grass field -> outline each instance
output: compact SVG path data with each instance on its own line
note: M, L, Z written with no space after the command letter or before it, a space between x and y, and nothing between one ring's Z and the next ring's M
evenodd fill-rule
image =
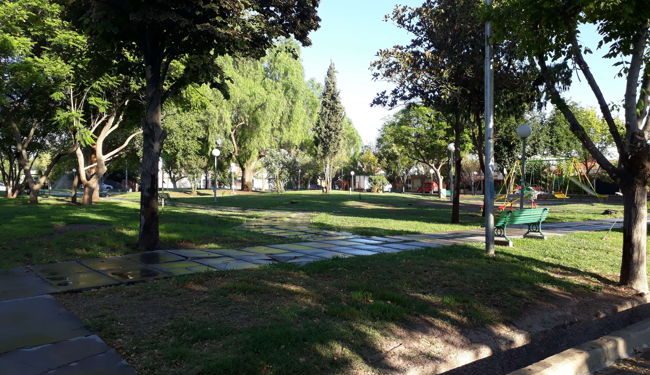
M27 205L25 201L0 199L0 222L2 226L0 233L0 268L7 268L23 264L36 264L80 258L92 258L119 255L138 251L136 247L138 231L138 205L133 202L105 202L92 206L75 206L59 200L51 199L42 199L39 205ZM197 247L226 248L277 242L280 239L242 230L239 226L247 220L253 219L260 214L213 211L166 206L162 211L160 231L161 235L161 247L166 248L193 248Z
M589 299L603 294L603 287L611 288L619 268L621 233L615 232L604 241L602 233L578 233L569 237L557 237L546 240L515 240L515 248L499 248L495 259L485 257L481 246L461 246L318 262L300 268L282 265L241 272L219 272L63 296L63 301L123 354L140 374L305 374L372 373L381 368L400 373L400 365L408 366L423 360L443 360L447 346L445 332L455 332L458 347L465 332L496 323L508 323L547 300L560 296L567 301L578 298ZM398 343L408 347L400 361L384 361L382 354Z
M364 235L383 235L413 233L431 233L479 228L481 221L479 201L462 205L461 224L450 224L451 204L428 196L393 194L349 194L338 192L328 195L317 192L291 192L283 194L259 193L220 196L216 203L208 194L192 197L184 193L171 193L174 202L204 205L207 209L167 206L161 211L161 248L187 248L204 247L219 248L242 247L288 240L245 231L238 227L245 221L270 215L266 210L306 212L311 214L311 223L320 228L351 232ZM24 200L13 200L0 199L0 222L4 225L0 235L0 268L88 257L103 257L123 254L136 251L138 223L138 193L131 193L88 207L71 205L56 199L41 199L41 204L34 206L27 205ZM622 211L620 206L600 203L552 205L549 221L577 221L603 218L602 212L606 209ZM244 209L259 209L242 212L218 209L219 207L238 207Z

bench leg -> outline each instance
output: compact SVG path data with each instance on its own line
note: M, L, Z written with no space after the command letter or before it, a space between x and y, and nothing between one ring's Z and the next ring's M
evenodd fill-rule
M506 231L506 227L495 227L494 231L495 239L495 244L498 245L510 247L514 246L513 245L512 240L508 237Z
M523 238L531 238L546 239L545 235L543 234L542 230L541 221L540 223L536 223L528 224L528 231L524 234Z

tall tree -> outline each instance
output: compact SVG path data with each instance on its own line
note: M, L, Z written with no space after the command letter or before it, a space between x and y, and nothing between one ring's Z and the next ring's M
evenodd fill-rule
M340 94L337 88L336 81L336 71L333 63L331 63L328 69L321 101L321 106L319 111L318 118L315 128L315 142L318 152L324 163L325 181L325 192L329 193L332 186L332 167L333 158L339 153L341 145L343 133L343 123L345 116L344 109L340 99Z
M19 189L15 183L21 172L30 192L30 203L37 203L39 191L44 185L57 162L72 151L72 142L68 134L53 120L56 109L62 104L61 92L69 80L73 79L78 58L87 46L85 38L73 29L70 24L62 19L63 7L49 0L17 0L0 2L0 98L0 141L7 142L11 140L12 144L4 144L0 151L4 152L3 175L14 182L8 185L11 189ZM48 150L56 150L38 177L32 176L32 168L38 157ZM11 170L15 162L20 172Z
M379 51L377 61L372 64L375 79L386 79L396 84L393 90L380 92L375 100L375 104L394 106L403 102L418 100L446 116L453 129L452 140L456 146L456 170L461 171L464 134L468 129L483 170L485 166L482 158L483 83L484 32L481 20L482 12L482 0L426 0L420 7L397 6L390 17L399 27L414 35L409 44ZM495 101L499 110L497 115L506 116L515 113L522 114L535 98L535 86L529 82L536 73L529 65L521 63L512 52L513 47L506 42L496 46L494 63L496 88ZM454 191L451 222L459 222L459 195ZM460 186L461 173L457 173L455 186Z
M398 147L399 153L407 157L411 162L407 164L406 170L418 163L422 164L433 170L439 189L439 198L444 197L442 166L447 162L447 140L452 130L443 115L423 106L411 105L397 113L394 118L384 124L381 130L379 144L385 145L391 143Z
M500 2L490 15L495 22L495 29L498 39L514 42L521 57L535 62L541 71L547 96L568 122L570 131L580 140L582 145L608 174L619 185L624 196L624 221L623 252L620 279L620 283L642 292L648 292L648 285L646 261L647 223L647 188L650 176L650 8L645 0L610 1L505 0ZM562 94L562 90L570 86L574 69L578 70L584 77L594 95L618 152L618 163L612 163L602 151ZM597 47L608 47L604 57L613 61L612 73L616 72L626 80L625 90L622 94L625 124L622 131L614 119L612 107L602 89L584 55L592 52L589 46L584 44L581 38L581 28L589 24L596 26L599 39Z
M143 157L141 171L140 228L139 247L145 250L154 250L159 244L158 183L158 161L162 150L165 133L161 121L162 106L165 100L191 82L209 82L223 88L222 72L214 58L228 54L243 54L261 57L276 38L293 36L302 43L309 44L308 34L318 27L319 19L315 13L319 0L258 0L236 1L216 0L199 2L183 0L69 0L83 16L86 27L94 37L112 44L119 44L141 58L145 66L145 118L143 124Z

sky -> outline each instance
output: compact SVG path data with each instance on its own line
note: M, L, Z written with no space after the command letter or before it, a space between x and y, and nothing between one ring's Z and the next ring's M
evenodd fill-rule
M320 29L311 34L312 46L303 49L302 57L305 69L305 76L323 82L329 64L333 61L338 72L337 81L346 113L359 132L365 144L373 144L383 123L394 111L381 107L371 107L370 104L378 92L390 87L389 83L373 81L370 66L371 62L375 60L377 51L398 44L406 44L410 39L409 34L398 28L391 22L385 22L384 18L397 4L416 6L421 4L423 0L321 0L319 15L322 19ZM605 51L596 49L597 35L594 27L589 26L582 28L581 39L594 50L594 55L588 55L587 59L606 97L609 102L619 102L623 99L624 81L615 77L616 70L611 67L611 62L601 58ZM566 96L581 105L597 107L597 103L586 82L575 77L573 85Z

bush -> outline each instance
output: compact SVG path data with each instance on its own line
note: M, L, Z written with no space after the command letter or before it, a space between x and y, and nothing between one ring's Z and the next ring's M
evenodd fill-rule
M384 187L390 183L384 175L374 175L376 176L371 176L369 181L371 186L371 190L373 193L382 192L384 191Z

